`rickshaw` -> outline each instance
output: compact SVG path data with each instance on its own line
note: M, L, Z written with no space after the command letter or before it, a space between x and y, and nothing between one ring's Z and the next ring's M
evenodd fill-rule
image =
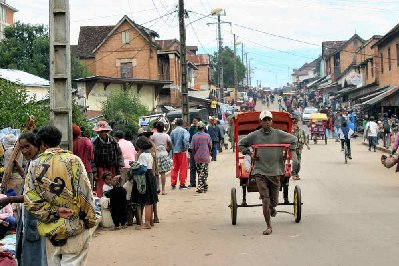
M326 130L328 126L328 118L326 114L320 113L314 113L310 115L310 135L308 135L308 142L311 138L314 142L314 144L317 144L317 140L319 139L324 140L326 145L327 145L327 139Z
M242 188L242 203L238 205L237 200L236 189L234 186L231 190L231 201L229 207L231 211L231 219L232 225L236 225L237 219L237 211L239 207L255 207L262 206L262 204L248 204L246 196L248 192L259 192L255 178L246 172L243 161L244 157L239 151L238 146L239 139L256 130L260 126L259 119L259 112L238 113L234 118L234 135L236 176L239 180ZM291 163L292 155L289 144L259 144L251 146L253 147L256 159L256 156L258 149L276 149L276 153L278 148L283 154L283 157L285 161L285 175L281 177L286 182L280 182L280 192L284 189L288 189L288 181L291 175ZM293 215L296 223L300 223L301 217L302 204L301 195L301 189L297 184L294 190L294 199L292 203L280 203L277 205L286 205L293 206L293 212L283 211L277 211L280 212L287 213ZM292 126L291 114L284 112L272 112L273 118L273 127L287 132L291 132ZM251 164L254 165L254 159Z

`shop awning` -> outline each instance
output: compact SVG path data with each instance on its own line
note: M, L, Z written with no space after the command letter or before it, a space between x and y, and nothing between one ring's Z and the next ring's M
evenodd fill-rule
M366 105L374 105L380 102L385 99L385 98L390 96L397 92L399 90L399 86L397 87L389 87L386 89L382 91L364 97L364 98L369 97L373 97L371 98L370 98L361 104Z

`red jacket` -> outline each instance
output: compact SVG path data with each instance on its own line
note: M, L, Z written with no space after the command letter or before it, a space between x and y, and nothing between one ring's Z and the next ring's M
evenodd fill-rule
M73 153L79 157L82 161L86 169L86 172L91 173L92 171L91 165L91 161L94 160L94 154L92 142L88 138L80 136L73 140Z

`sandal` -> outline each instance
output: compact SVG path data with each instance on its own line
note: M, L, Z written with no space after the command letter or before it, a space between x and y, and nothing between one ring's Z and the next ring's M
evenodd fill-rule
M272 234L272 228L267 228L264 232L263 230L263 235L268 235Z

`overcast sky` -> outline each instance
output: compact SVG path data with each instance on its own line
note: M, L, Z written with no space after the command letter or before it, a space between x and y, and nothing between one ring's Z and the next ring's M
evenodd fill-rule
M321 42L328 40L348 40L356 31L362 38L367 39L376 34L384 35L399 22L399 0L382 0L376 1L358 0L210 0L186 0L186 9L197 13L189 12L187 24L202 17L201 14L208 15L212 8L224 8L227 14L222 19L233 23L233 27L224 23L222 30L224 45L233 46L233 32L238 36L238 40L244 43L244 50L249 53L248 58L252 58L251 65L254 69L252 84L256 84L257 79L261 81L263 86L280 86L290 81L290 74L293 68L298 68L306 62L310 62L321 54ZM176 8L178 0L70 0L71 16L71 44L77 44L80 26L91 25L114 25L126 14L138 23L150 28L159 33L161 39L179 38L177 15ZM212 16L197 21L187 26L187 41L189 45L198 45L200 53L213 53L217 46L216 33L216 25L206 25L216 21ZM19 9L15 19L26 23L39 24L48 24L49 6L49 0L6 0L7 3ZM278 35L307 42L308 44L294 41L261 33L254 30ZM160 19L153 21L161 16L165 16ZM242 53L239 47L238 52Z

